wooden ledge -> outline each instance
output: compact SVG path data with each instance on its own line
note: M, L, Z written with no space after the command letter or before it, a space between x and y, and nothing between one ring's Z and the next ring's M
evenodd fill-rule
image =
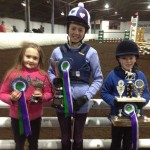
M114 126L127 127L131 126L131 121L129 117L124 117L112 116L111 119L111 121ZM150 118L148 118L145 116L140 116L142 117L138 117L139 126L150 126Z

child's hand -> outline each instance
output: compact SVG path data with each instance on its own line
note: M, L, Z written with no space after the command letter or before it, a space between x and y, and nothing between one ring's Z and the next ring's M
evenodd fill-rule
M53 81L53 85L57 88L63 87L63 80L60 78L55 78Z
M21 95L21 92L16 90L14 91L10 94L10 99L15 102L16 102L20 99Z
M34 97L37 97L42 98L43 95L42 90L41 88L36 88L36 89L33 94Z

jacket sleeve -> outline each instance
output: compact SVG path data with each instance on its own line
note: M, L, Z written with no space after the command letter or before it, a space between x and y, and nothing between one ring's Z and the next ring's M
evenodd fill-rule
M148 83L147 79L143 73L141 71L142 77L143 82L144 80L144 88L143 92L141 96L142 97L146 99L146 103L147 105L150 99L150 96Z
M1 86L0 89L0 100L10 105L12 105L13 104L10 98L10 92L11 94L10 85L10 78L6 78L8 79L3 81Z
M92 78L93 80L88 90L85 94L88 98L89 99L90 99L99 91L101 86L102 86L103 80L103 75L101 69L99 58L96 50L92 48L88 51L86 58L88 59L88 60L91 67L92 74Z
M113 79L112 78L111 73L109 73L104 82L102 88L100 95L100 96L108 105L113 106L114 106L114 101L115 97L113 93L114 89Z

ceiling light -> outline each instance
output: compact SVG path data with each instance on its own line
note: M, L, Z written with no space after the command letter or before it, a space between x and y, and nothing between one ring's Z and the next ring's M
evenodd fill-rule
M123 18L124 17L119 17L118 19L122 20Z
M99 0L89 0L81 3L87 3L97 1Z
M109 7L109 5L107 4L105 4L105 8L108 9Z
M24 1L20 4L25 7L26 5L25 1Z
M63 17L65 15L63 11L62 10L61 14Z
M45 1L48 3L46 4L50 4L50 0Z
M117 11L113 14L117 15L118 14Z
M147 8L150 9L150 5L149 4Z

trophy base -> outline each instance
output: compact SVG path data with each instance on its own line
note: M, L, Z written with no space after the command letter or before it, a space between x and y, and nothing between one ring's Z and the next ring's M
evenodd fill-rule
M41 101L41 98L33 96L32 96L30 100L31 103L37 103Z
M115 116L111 116L111 121L114 126L121 127L131 127L131 121L129 117L123 117L125 116L121 117ZM150 118L147 118L146 116L142 116L137 118L138 120L139 126L150 126Z
M62 110L64 109L63 103L63 99L58 99L54 98L51 106L54 108Z
M141 102L145 102L146 100L144 98L140 97L131 97L133 98L125 97L115 97L118 102L131 102L129 103L133 102L136 103Z
M63 103L63 99L54 98L53 101L54 104L58 105L62 105Z

